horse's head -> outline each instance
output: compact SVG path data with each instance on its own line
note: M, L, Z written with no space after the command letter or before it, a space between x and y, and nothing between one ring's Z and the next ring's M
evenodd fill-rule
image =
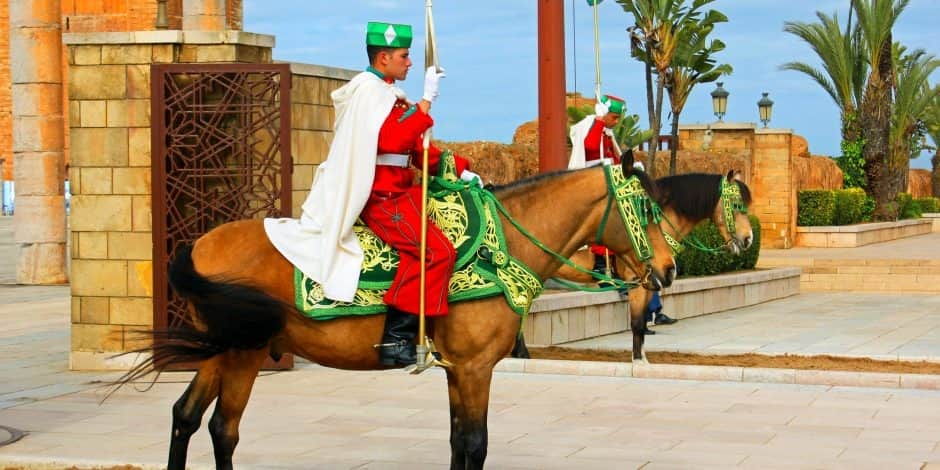
M732 253L737 254L749 248L753 242L753 232L747 210L752 200L749 189L746 184L742 181L740 172L732 170L720 180L720 197L718 202L715 206L711 217L712 221L725 241L728 248Z
M644 172L633 167L634 160L632 150L627 150L622 157L620 166L605 169L608 189L607 208L602 224L599 230L600 242L618 254L618 258L638 276L643 287L649 290L658 290L671 284L676 274L675 262L670 248L659 226L662 214L657 202L656 186Z

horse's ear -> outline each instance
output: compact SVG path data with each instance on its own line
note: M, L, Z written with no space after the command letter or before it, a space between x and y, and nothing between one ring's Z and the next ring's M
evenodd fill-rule
M633 173L634 169L633 165L635 160L632 148L629 148L621 153L621 163L623 170L624 174L629 175Z

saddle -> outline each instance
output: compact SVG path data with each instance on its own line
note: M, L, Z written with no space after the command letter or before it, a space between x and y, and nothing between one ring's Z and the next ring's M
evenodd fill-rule
M489 297L503 294L512 310L522 316L526 315L533 301L542 291L542 282L530 269L508 253L503 230L491 193L475 184L461 181L457 176L453 155L446 151L441 157L438 175L431 178L428 187L428 216L452 243L457 253L454 273L450 280L448 301L452 303ZM382 298L390 287L399 262L399 253L379 239L360 219L353 228L364 254L357 292L352 302L341 302L325 298L322 286L294 267L295 305L308 317L319 320L327 320L345 316L383 313L386 309Z

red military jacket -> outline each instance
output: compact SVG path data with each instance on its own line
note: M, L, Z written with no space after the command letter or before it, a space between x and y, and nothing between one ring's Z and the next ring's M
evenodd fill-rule
M404 154L410 156L410 164L421 169L423 152L423 133L433 125L433 119L419 108L400 98L395 104L379 131L377 154ZM399 167L379 164L376 168L372 189L373 194L378 193L385 197L406 191L414 184L414 172L411 167ZM430 145L428 151L428 164L430 175L437 174L441 150L434 145ZM455 155L457 176L470 166L468 161Z
M584 140L585 160L587 162L597 160L600 158L601 141L603 141L604 158L612 159L615 164L620 164L620 158L615 149L612 137L603 132L605 128L603 123L600 119L596 119L592 125Z

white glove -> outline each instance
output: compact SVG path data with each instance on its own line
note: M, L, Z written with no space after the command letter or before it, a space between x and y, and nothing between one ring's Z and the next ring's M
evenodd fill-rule
M439 83L440 79L446 76L443 68L438 69L433 65L426 70L424 88L423 99L432 102L439 96Z
M594 106L595 114L598 118L605 116L610 111L607 105L598 100Z
M614 137L614 132L612 128L608 128L606 126L603 130L603 133L608 136L613 137Z
M483 184L482 179L479 175L469 170L463 170L460 176L460 180L470 183L476 183L478 187L483 188Z

